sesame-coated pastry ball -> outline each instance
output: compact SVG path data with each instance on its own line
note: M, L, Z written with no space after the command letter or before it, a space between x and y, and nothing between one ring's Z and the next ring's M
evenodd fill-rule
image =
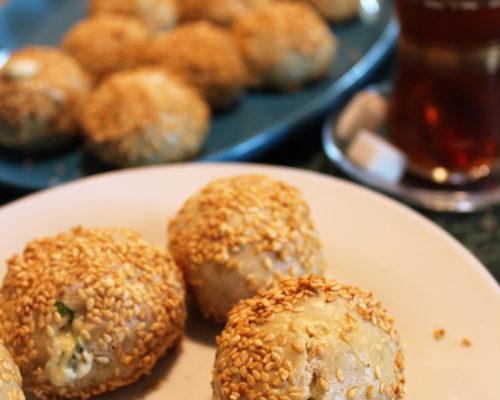
M231 25L238 17L249 11L264 5L269 4L270 0L180 0L181 18L188 21L197 20L208 20L220 25L227 26Z
M90 14L110 13L114 13L126 15L138 18L153 31L161 30L170 28L177 24L179 16L178 4L176 0L90 0Z
M270 289L260 291L255 297L241 302L229 313L227 325L217 340L217 352L213 370L213 400L281 399L294 400L377 400L402 399L404 394L403 356L401 344L392 322L379 302L356 288L317 276L308 276L275 282Z
M110 73L129 68L136 64L138 55L147 39L149 34L148 29L137 19L127 16L108 14L91 16L75 25L64 37L62 43L63 49L74 57L98 80Z
M180 272L168 254L149 245L137 234L124 229L92 229L75 228L71 232L30 242L21 255L15 255L7 261L8 270L0 294L0 305L3 315L0 325L0 332L19 367L26 387L40 399L68 398L83 399L112 390L136 381L141 375L149 373L157 361L166 351L181 340L186 316L184 287Z
M210 109L198 92L163 70L154 68L140 68L114 74L105 79L93 92L83 110L81 120L89 150L98 158L107 164L125 167L179 161L191 158L198 153L203 144L209 129Z
M69 56L56 49L40 47L31 47L16 51L12 53L6 64L0 69L0 145L7 147L29 152L41 152L54 149L73 141L78 133L78 129L75 116L78 112L90 89L90 81L87 75L79 65Z
M212 182L188 200L169 225L169 247L176 261L181 268L203 315L219 323L224 322L231 307L240 300L252 296L261 288L269 284L274 277L299 275L323 272L324 262L321 245L311 219L309 207L298 189L264 175L242 175L217 180Z
M298 1L305 2L310 4L324 17L334 23L338 22L342 22L350 19L358 15L360 7L360 0L295 0Z
M237 20L234 26L234 37L252 77L252 86L285 89L296 89L301 87L304 83L322 78L330 71L336 46L336 40L325 21L308 4L295 2L277 2L248 13Z
M195 22L186 24L158 36L149 42L144 53L146 63L163 65L199 89L210 104L215 108L225 108L241 97L248 82L248 76L245 65L239 53L230 31L207 22Z
M0 339L0 399L5 400L24 400L25 398L21 388L22 382L19 370L8 351L4 346L2 341Z

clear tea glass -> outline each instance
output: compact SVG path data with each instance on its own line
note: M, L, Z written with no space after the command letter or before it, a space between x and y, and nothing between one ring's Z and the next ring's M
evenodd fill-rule
M397 0L397 7L401 30L398 48L398 64L389 112L389 132L392 142L408 155L410 172L438 183L463 184L488 176L500 159L500 0Z

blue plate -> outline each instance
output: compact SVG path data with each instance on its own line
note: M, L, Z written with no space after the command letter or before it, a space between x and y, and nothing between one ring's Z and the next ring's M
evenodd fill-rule
M246 95L240 104L227 112L214 117L211 132L205 147L198 160L220 161L251 160L277 145L287 137L297 132L304 132L307 124L322 117L346 94L367 80L371 71L386 57L396 42L398 28L394 18L393 0L361 0L363 13L359 19L333 28L340 42L336 60L328 77L300 91L289 93L251 92ZM10 0L0 10L0 65L8 56L10 50L30 44L58 45L62 34L86 14L86 0ZM60 153L39 159L28 159L5 150L0 150L0 182L29 190L40 189L104 170L104 168L86 155L80 145Z

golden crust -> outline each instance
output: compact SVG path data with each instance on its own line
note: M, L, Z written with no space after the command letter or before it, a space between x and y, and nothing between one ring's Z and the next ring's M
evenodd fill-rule
M139 235L124 229L98 229L88 230L78 227L70 232L29 242L22 255L15 255L7 261L8 270L0 294L0 307L4 313L0 325L0 333L19 366L27 388L41 399L68 398L85 398L112 390L135 381L142 375L149 373L158 359L181 338L186 317L184 289L180 272L169 255L147 244ZM58 333L68 331L75 335L94 357L92 368L88 374L72 383L57 387L51 384L45 370L52 351L51 344ZM60 311L60 302L75 314L70 318Z
M22 382L19 369L15 363L7 350L4 346L3 342L0 338L0 398L4 400L24 400L25 398L21 388Z
M240 18L235 24L233 29L236 42L246 64L253 78L253 85L258 86L268 86L288 89L299 87L306 82L320 78L329 72L336 46L336 40L325 21L320 17L312 7L304 3L284 1L277 2L248 13Z
M69 56L56 49L43 47L28 47L12 53L8 61L0 70L0 130L11 132L9 137L3 138L8 146L10 142L20 147L28 145L37 138L31 135L28 128L28 124L38 124L43 127L42 136L55 136L59 135L74 136L78 131L76 124L75 117L90 89L90 81L88 76L78 64Z
M138 19L126 16L109 14L91 16L75 25L64 37L62 41L62 48L70 54L98 80L108 74L134 66L137 62L137 53L144 44L149 35L148 30Z
M158 64L166 67L171 71L177 74L199 89L210 104L216 108L223 108L233 103L243 94L248 78L246 68L240 56L232 36L229 31L207 22L196 22L183 25L166 33L159 35L149 42L144 53L145 63Z
M200 20L208 20L220 25L227 26L231 25L238 17L249 11L267 4L269 4L269 0L183 0L180 2L182 19L187 21Z
M179 16L179 8L176 0L91 0L89 6L90 14L115 13L137 18L139 19L152 30L156 31L170 28L177 24Z
M143 67L111 75L100 84L90 96L87 104L82 113L81 121L91 149L97 151L97 155L108 163L120 165L136 165L155 162L167 162L176 161L193 156L200 148L209 129L210 109L195 90L164 70L157 68Z
M268 284L276 276L298 275L308 273L321 273L324 267L321 244L312 222L308 206L299 190L291 186L263 175L241 175L213 181L187 201L169 224L169 248L176 261L183 271L204 316L219 322L225 322L227 312L239 299L250 297L260 288Z
M392 321L380 304L367 294L354 287L341 284L333 280L315 276L306 276L295 279L286 279L275 282L271 288L261 291L253 298L241 301L229 314L226 326L217 340L217 353L213 371L214 400L271 398L302 399L306 398L323 399L339 398L346 399L401 399L404 395L403 353L400 341Z

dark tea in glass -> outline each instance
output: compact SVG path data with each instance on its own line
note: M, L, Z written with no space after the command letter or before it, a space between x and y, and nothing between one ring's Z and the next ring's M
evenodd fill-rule
M397 0L398 17L402 28L398 48L398 64L389 115L389 131L392 142L407 154L411 172L439 183L461 184L479 179L490 174L500 157L500 0Z

